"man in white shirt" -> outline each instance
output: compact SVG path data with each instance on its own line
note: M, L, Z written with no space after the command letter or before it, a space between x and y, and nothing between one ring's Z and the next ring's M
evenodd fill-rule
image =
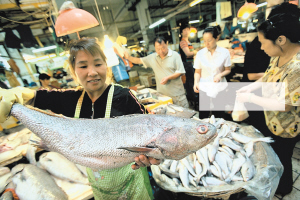
M151 67L155 74L156 83L158 92L168 96L172 98L174 104L184 107L188 108L189 106L188 101L187 101L184 88L183 83L180 77L181 75L185 74L185 71L180 55L176 52L168 48L168 43L164 37L160 36L155 39L155 49L156 53L151 54L145 57L141 58L131 57L126 51L124 57L133 63L138 64L143 64L145 68Z

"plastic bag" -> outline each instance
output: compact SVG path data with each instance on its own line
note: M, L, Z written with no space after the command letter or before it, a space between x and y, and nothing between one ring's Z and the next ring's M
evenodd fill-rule
M235 121L242 121L249 117L249 115L245 106L244 103L238 102L240 101L235 100L235 103L234 108L232 114L232 119Z

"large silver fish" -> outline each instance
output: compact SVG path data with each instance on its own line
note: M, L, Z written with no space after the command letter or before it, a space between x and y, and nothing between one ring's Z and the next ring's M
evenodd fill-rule
M196 151L210 142L216 135L216 128L212 125L208 123L190 119L164 115L146 115L138 114L106 119L79 119L69 118L62 116L47 114L43 111L23 106L19 104L14 104L10 113L19 120L29 129L42 139L43 144L47 146L49 150L60 153L72 162L95 169L101 170L115 168L124 166L134 161L134 157L142 154L159 159L166 159L179 160Z

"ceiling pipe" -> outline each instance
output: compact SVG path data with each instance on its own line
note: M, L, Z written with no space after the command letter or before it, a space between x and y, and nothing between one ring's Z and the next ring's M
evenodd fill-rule
M184 6L180 8L176 11L170 14L163 18L166 20L166 21L173 17L174 16L184 11L189 8L191 7L187 4L187 5ZM148 27L146 28L145 28L130 36L130 38L134 38L139 35L143 33L142 32L147 30L150 28Z

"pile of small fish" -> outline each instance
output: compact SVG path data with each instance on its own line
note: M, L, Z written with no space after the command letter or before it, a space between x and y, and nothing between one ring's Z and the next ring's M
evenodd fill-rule
M38 163L34 159L30 160L31 164L18 164L10 170L8 167L0 167L0 193L9 188L15 190L15 191L20 200L38 200L42 199L49 200L53 200L57 199L64 200L70 199L74 192L90 190L89 181L88 181L85 167L72 163L59 153L53 152L47 152L40 155ZM1 199L13 199L11 192L2 193Z
M157 166L151 166L154 178L158 184L172 191L196 191L203 187L227 185L237 181L243 181L247 182L253 178L256 172L255 164L250 157L253 153L254 144L259 141L269 143L273 142L272 138L268 137L256 138L246 136L240 133L238 125L232 122L228 122L223 119L216 120L213 115L210 119L204 119L217 127L218 136L211 143L182 159L178 161L174 160L166 160Z
M20 131L7 135L0 137L0 163L1 165L6 162L12 159L21 154L26 155L29 139L32 133L29 129L25 128Z

